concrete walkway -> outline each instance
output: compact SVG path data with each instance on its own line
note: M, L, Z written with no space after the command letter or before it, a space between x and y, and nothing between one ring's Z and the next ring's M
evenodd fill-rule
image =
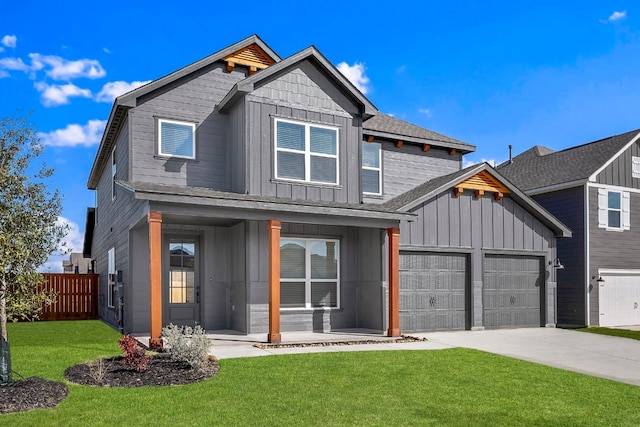
M428 341L405 343L384 342L394 340L378 333L360 330L325 333L313 333L295 332L282 334L282 344L382 341L381 342L346 345L322 345L302 347L258 348L253 344L265 344L266 334L242 335L232 331L218 331L208 336L212 341L210 353L221 359L302 353L392 350L436 350L458 347L475 349L603 378L640 386L640 341L635 340L553 328L524 328L499 330L425 333L413 334ZM137 338L144 343L144 337Z

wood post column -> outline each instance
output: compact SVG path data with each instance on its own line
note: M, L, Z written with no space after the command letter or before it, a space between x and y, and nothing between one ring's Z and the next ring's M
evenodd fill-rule
M278 220L269 220L267 224L269 231L269 330L267 340L270 343L281 343L280 324L280 244L281 222Z
M162 213L153 211L148 213L149 241L149 269L150 291L150 334L149 347L152 349L159 349L163 347L161 335L162 325L162 267L161 256L162 242L161 235Z
M389 303L389 322L387 336L396 337L400 337L399 318L399 246L400 228L387 228L389 254L388 259L389 263L388 267L389 275L388 281Z

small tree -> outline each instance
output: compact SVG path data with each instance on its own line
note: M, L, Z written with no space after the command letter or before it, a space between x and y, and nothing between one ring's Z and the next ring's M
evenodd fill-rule
M43 277L37 270L59 246L68 229L56 222L61 211L61 199L57 189L52 193L47 189L45 181L52 176L54 170L43 164L32 166L31 162L40 155L44 148L38 139L36 131L31 127L25 117L0 117L0 384L11 383L9 343L6 324L9 317L15 319L22 317L37 315L37 310L41 309L41 303L50 304L52 295L39 289L39 285L43 282Z

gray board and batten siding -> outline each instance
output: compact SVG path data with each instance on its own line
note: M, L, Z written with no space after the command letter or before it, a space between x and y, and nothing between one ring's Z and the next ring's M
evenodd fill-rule
M585 300L586 296L585 291L585 243L584 186L578 186L562 190L534 195L533 199L553 214L573 231L572 239L558 239L557 244L558 255L564 268L557 271L557 299L558 307L557 324L563 326L577 326L586 325Z
M555 282L555 271L547 267L546 262L556 257L556 238L553 231L507 195L501 201L486 195L478 200L470 190L456 197L451 189L440 193L409 211L418 214L416 222L401 222L400 248L404 255L413 252L420 254L440 254L447 261L446 254L464 254L468 259L468 294L465 300L469 318L464 328L505 327L513 326L517 323L530 326L538 326L555 322L554 306ZM540 293L539 320L509 324L493 321L486 325L484 299L488 297L483 292L488 257L505 256L511 259L512 265L518 265L522 257L533 257L540 267L539 277L543 285L536 287ZM450 272L442 274L442 286L448 283L457 288L464 282L454 277L462 278L459 268L442 268ZM450 325L434 324L422 330L447 329L459 329L461 316L450 316ZM461 305L454 305L453 310L457 310ZM438 305L437 296L433 305ZM426 299L433 301L430 296Z
M640 189L640 179L632 177L632 157L640 157L640 142L635 142L629 146L626 150L612 160L603 170L599 172L595 178L595 182L600 184L624 187L636 189Z
M632 192L630 200L630 229L622 231L610 231L598 227L598 188L589 187L589 270L591 276L597 276L600 269L640 270L640 194ZM598 324L599 314L599 283L592 279L589 283L590 319L590 324L594 325Z

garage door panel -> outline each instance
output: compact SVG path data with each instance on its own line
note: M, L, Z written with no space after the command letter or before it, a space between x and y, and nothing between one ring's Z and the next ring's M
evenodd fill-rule
M467 290L468 286L467 263L467 255L461 254L443 254L424 252L403 252L400 256L400 323L401 329L408 332L465 329L467 321Z
M483 299L483 309L484 327L489 328L538 326L542 324L542 287L544 277L541 257L525 256L485 255L484 264Z
M640 275L629 274L623 275L617 274L603 275L604 282L599 283L599 325L604 327L609 326L624 326L640 324Z

